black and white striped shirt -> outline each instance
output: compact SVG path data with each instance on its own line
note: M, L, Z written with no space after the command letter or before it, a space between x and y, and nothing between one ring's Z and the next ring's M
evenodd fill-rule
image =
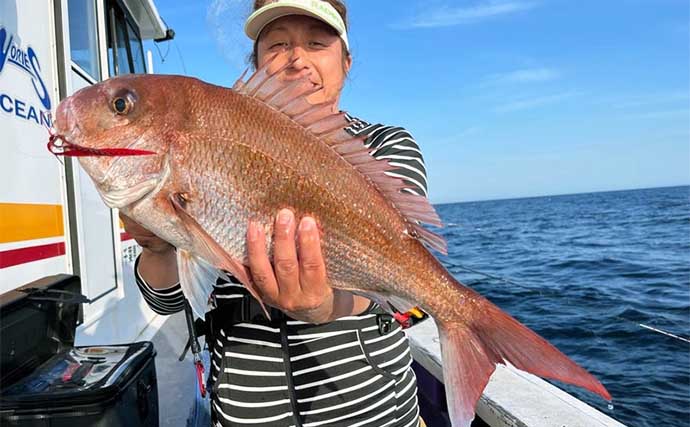
M397 322L388 332L379 328L380 316L373 313L374 304L362 315L344 317L325 325L314 325L294 320L268 323L264 320L221 327L213 342L208 343L211 352L212 414L214 426L294 426L299 421L303 427L370 426L415 427L419 424L416 379L411 366L412 360L406 336ZM365 144L374 149L371 154L378 159L386 159L397 168L387 173L404 179L415 188L407 191L427 196L426 173L421 153L413 137L403 128L369 123L347 115L350 125L347 130L354 135L366 135ZM184 301L179 283L167 289L152 289L139 275L135 264L135 277L144 298L153 310L160 314L171 314L183 309ZM213 292L219 310L232 309L234 303L246 297L248 293L242 284L218 281ZM289 358L289 369L285 368Z

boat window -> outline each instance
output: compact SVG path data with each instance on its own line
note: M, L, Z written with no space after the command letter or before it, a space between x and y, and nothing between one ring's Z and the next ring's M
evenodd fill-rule
M122 75L132 73L145 73L146 71L142 42L136 27L131 19L118 2L113 0L107 3L107 19L108 25L107 34L109 73L110 76Z
M134 67L134 73L144 73L146 72L144 56L144 52L141 39L138 34L134 27L128 22L127 29L128 31L130 48L132 56L132 60Z
M126 74L133 72L129 62L129 58L127 38L124 20L124 16L114 13L114 9L110 9L113 14L110 21L114 25L109 34L111 34L109 45L109 70L111 76Z
M96 16L96 5L95 1L74 0L68 0L68 6L69 26L70 40L71 60L93 78L100 81L100 68L98 50L97 21Z

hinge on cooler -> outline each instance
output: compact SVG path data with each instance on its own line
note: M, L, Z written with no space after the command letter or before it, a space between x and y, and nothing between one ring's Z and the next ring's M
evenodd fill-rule
M27 294L29 299L33 301L50 301L59 302L65 304L76 304L89 303L92 301L83 294L57 289L26 288L21 289L16 290Z

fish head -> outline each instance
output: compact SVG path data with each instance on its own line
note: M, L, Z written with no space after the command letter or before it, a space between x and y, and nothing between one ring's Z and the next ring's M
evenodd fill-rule
M64 100L58 106L50 141L48 146L53 154L78 157L81 165L92 179L104 200L112 208L122 208L140 199L158 186L166 176L166 166L171 144L175 138L174 130L178 128L176 124L185 122L177 112L181 109L172 107L181 89L175 86L174 76L129 75L113 78L82 89Z

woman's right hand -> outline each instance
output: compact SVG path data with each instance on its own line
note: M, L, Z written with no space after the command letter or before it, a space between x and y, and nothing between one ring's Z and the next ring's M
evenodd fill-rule
M171 244L155 235L155 234L143 227L132 219L121 213L119 213L120 220L124 223L125 231L143 248L158 254L171 251L175 248Z

